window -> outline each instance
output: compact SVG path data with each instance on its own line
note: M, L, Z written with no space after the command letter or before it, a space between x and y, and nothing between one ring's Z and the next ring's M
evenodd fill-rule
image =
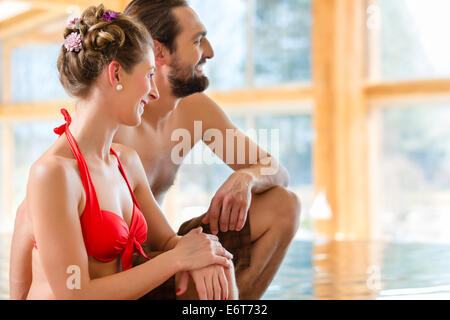
M247 54L246 39L246 0L217 0L213 1L193 0L188 2L196 12L207 29L208 33L207 37L211 44L215 53L214 58L208 61L205 65L205 72L208 76L210 80L210 88L214 90L226 90L239 88L246 86L246 64L245 62Z
M34 44L20 47L13 49L11 63L11 76L12 100L15 102L34 102L52 100L63 100L68 97L59 81L56 61L58 57L61 46L61 44L45 45L38 45Z
M254 82L255 86L263 86L276 85L293 82L306 81L310 81L311 77L311 61L310 57L311 47L311 41L310 37L311 29L311 9L309 0L286 0L282 1L258 0L254 2L254 44L255 77Z
M256 130L262 129L269 130L269 135L271 130L277 130L279 131L280 153L278 157L289 172L291 178L290 185L297 187L308 185L312 185L312 176L311 151L313 134L312 125L312 118L310 114L304 115L270 115L256 116ZM268 138L267 141L261 141L261 146L267 150L273 150L273 146L271 146L272 139Z
M371 1L372 11L366 11L372 15L374 7L379 9L380 24L369 29L369 79L381 83L381 89L377 100L369 101L370 106L379 116L377 138L380 144L375 153L374 162L377 166L372 183L376 191L374 200L377 208L374 213L379 227L378 233L386 238L401 241L446 242L450 240L446 227L450 221L450 179L448 163L450 158L450 148L448 143L450 135L450 104L443 94L447 94L446 85L440 86L430 82L435 78L450 78L449 45L445 38L450 23L447 14L450 4L444 0L433 0L425 2L418 0L377 0ZM441 89L429 96L415 97L408 96L409 93L420 94L425 86L422 82ZM389 100L389 95L394 92L395 100Z
M411 241L450 241L450 235L447 227L450 223L450 101L446 103L412 103L404 105L394 105L382 111L382 143L380 164L381 168L381 179L380 184L382 231L383 235L396 240Z
M215 51L215 57L206 64L206 72L210 78L211 88L217 90L226 90L247 87L256 87L285 84L285 83L310 81L311 77L310 41L311 23L311 15L310 0L288 0L278 1L256 0L218 0L209 2L198 0L191 0L190 4L198 14L208 31L208 37Z
M450 25L448 15L450 4L448 0L432 0L428 1L416 0L378 0L381 20L379 31L380 45L380 78L388 80L395 80L423 78L450 77L450 46L447 36Z
M310 211L314 197L314 190L312 172L312 148L314 132L312 125L312 116L310 113L300 114L283 115L269 114L255 117L256 129L279 130L279 155L277 157L283 166L287 169L290 176L290 180L289 189L293 190L300 198L302 205L302 211L301 226L299 236L305 237L309 237L313 231L313 218ZM274 150L271 146L267 147L265 141L261 141L261 145L268 150ZM267 139L270 146L271 139ZM297 105L297 109L300 109Z
M33 121L35 122L28 123L22 122L13 124L14 140L14 196L13 202L14 208L17 208L18 206L25 197L28 178L30 168L33 162L37 160L50 146L57 139L57 135L52 130L63 122L59 121Z

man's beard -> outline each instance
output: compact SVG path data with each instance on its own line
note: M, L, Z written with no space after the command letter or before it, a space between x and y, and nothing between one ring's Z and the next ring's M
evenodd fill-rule
M194 71L198 65L206 63L204 59L192 68L184 68L175 62L172 67L172 69L168 76L169 83L170 83L173 95L178 98L182 98L198 92L202 92L208 88L209 82L208 78L204 75L200 76L197 76Z

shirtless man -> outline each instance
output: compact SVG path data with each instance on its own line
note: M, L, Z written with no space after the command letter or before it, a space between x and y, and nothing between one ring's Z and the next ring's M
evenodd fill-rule
M203 92L208 87L208 80L202 73L202 65L214 56L213 50L206 36L206 29L196 14L184 0L134 0L126 7L126 13L142 21L154 38L156 66L155 80L161 97L146 106L141 125L134 128L122 127L115 136L115 142L130 146L137 151L144 166L148 181L156 200L161 205L168 189L173 183L180 164L173 160L172 149L181 142L172 138L173 131L181 128L189 131L191 139L189 146L191 150L199 140L210 146L211 142L203 133L209 129L216 129L222 133L224 149L210 148L216 155L225 161L227 129L236 130L232 146L236 147L238 139L245 138L245 150L236 150L246 153L245 163L226 162L234 171L216 192L205 215L197 219L209 227L211 233L218 234L220 238L232 234L237 238L247 225L249 232L249 259L251 263L242 267L236 266L236 278L240 299L260 299L274 277L299 226L300 214L300 201L294 193L286 189L289 179L286 169L272 156L257 146L236 127L220 107ZM25 295L31 281L31 271L18 265L18 261L26 261L31 258L32 241L23 241L27 234L27 229L22 218L26 209L22 204L18 209L12 246L10 279L11 285L11 298L17 299ZM256 163L250 161L249 154L253 147L259 151ZM194 134L194 121L201 121L202 135ZM275 173L268 175L262 170L269 165L273 168L278 168ZM186 157L189 150L183 149L179 156ZM22 241L14 241L14 237L21 237Z

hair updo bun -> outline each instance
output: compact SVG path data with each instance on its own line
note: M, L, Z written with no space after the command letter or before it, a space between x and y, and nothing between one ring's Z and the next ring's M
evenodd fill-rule
M80 97L87 95L92 84L106 66L113 61L118 61L125 71L130 72L135 65L141 61L148 52L148 47L153 47L152 38L144 26L140 23L123 14L119 13L112 18L105 18L113 11L106 10L102 4L98 6L92 6L84 10L77 23L67 26L64 32L64 38L77 31L80 35L82 48L78 51L69 51L63 44L57 63L60 81L68 93L73 96Z

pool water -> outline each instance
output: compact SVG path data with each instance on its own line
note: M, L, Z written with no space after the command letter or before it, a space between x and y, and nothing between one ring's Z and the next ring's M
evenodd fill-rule
M268 300L315 299L450 299L450 244L430 244L342 241L316 242L295 239L289 248L287 254L279 271L263 297ZM9 265L10 235L0 235L0 299L9 299L9 285L8 281Z
M317 243L296 240L292 243L284 261L263 299L450 299L450 244L397 243L376 242L336 241Z
M318 243L297 240L292 243L284 261L263 299L450 299L450 244L398 243L351 241L334 241Z

